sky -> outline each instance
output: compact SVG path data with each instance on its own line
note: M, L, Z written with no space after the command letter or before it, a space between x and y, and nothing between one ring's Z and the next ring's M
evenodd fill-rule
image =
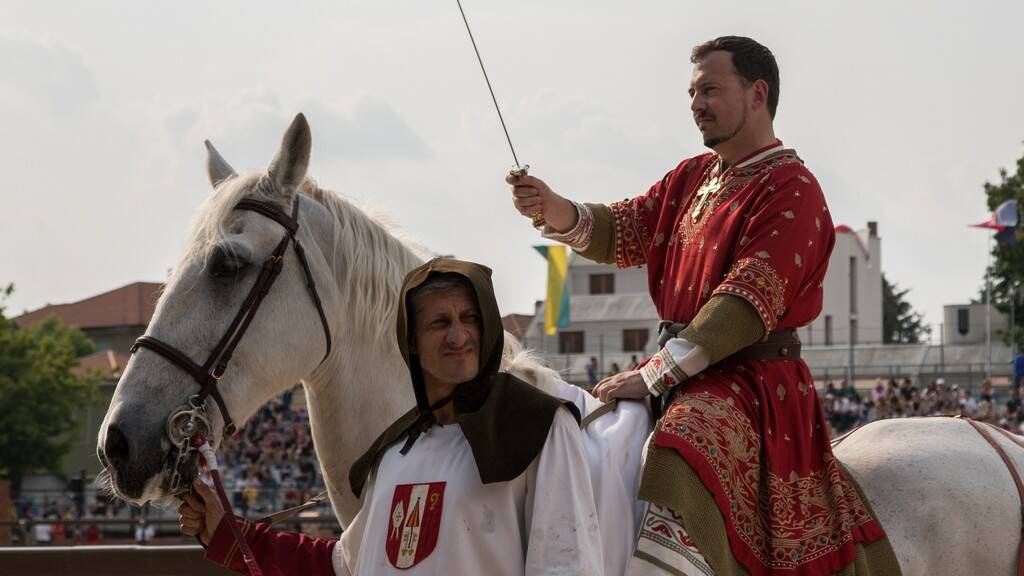
M180 257L192 215L211 190L206 179L203 140L209 137L236 169L265 169L292 117L306 113L314 133L310 172L319 182L380 214L429 250L489 264L503 313L529 313L544 293L546 264L531 247L541 239L512 206L504 175L513 163L454 0L324 1L51 2L0 0L0 284L14 283L17 291L5 301L8 315L88 297L136 281L163 281ZM1017 59L1024 51L1024 3L1017 1L755 2L467 0L463 2L521 160L562 195L580 201L610 202L640 194L681 160L705 151L687 107L692 46L725 33L752 36L773 50L781 69L781 99L775 124L777 136L798 152L821 182L835 222L859 229L877 220L882 241L882 270L937 327L945 304L967 302L983 285L988 233L966 226L988 219L982 185L1024 155L1024 79Z

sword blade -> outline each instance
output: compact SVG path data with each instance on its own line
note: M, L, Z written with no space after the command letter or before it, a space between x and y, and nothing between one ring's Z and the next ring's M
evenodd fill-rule
M516 169L520 169L520 165L505 122L490 81L465 13L460 0L456 0L463 20L484 77L498 116L516 165Z

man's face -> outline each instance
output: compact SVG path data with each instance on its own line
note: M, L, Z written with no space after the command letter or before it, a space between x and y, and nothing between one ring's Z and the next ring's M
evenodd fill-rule
M413 351L418 355L426 382L453 385L469 381L476 377L479 371L479 348L482 329L482 320L472 292L469 287L459 287L423 294L414 303Z
M696 123L703 136L705 146L712 148L729 140L741 131L747 123L749 86L745 82L736 72L732 62L732 54L725 51L713 51L694 64L689 91L691 99L691 110Z

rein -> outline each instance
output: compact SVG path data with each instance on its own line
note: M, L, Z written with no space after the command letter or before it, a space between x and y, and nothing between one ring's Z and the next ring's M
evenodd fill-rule
M145 335L137 339L129 353L134 354L142 347L157 353L191 376L200 387L199 393L189 397L187 403L173 410L166 423L166 434L178 451L170 482L170 491L174 496L189 491L184 472L194 451L202 455L214 481L215 488L247 567L252 576L262 576L262 572L234 520L235 516L222 484L214 453L206 439L212 428L206 409L207 399L212 396L224 421L223 437L229 437L237 430L217 385L226 370L234 352L268 293L281 272L286 251L292 245L304 274L308 290L321 320L326 343L326 350L320 364L329 356L332 348L332 336L305 252L296 234L299 228L298 217L300 195L296 193L291 214L287 214L271 203L250 199L242 199L234 209L256 212L277 222L286 230L270 256L265 260L255 281L238 312L204 363L199 365L174 346L151 336Z

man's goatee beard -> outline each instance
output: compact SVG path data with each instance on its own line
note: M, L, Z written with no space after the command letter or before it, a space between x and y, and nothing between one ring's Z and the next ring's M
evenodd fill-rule
M704 145L708 148L713 148L728 141L737 135L745 126L747 118L747 112L744 108L744 112L738 125L731 133L723 136L713 135L704 135Z

